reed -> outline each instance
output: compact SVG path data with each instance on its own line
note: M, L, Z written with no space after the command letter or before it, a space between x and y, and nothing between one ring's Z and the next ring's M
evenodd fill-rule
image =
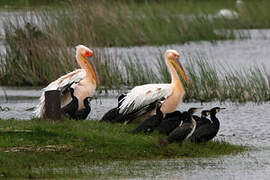
M259 1L263 3L245 2L243 9L239 13L239 17L231 20L215 17L210 18L208 13L215 14L217 10L225 5L223 0L211 4L198 1L187 2L181 0L164 2L148 1L139 2L135 1L127 3L120 0L109 3L94 1L88 7L87 3L69 4L56 11L49 10L31 11L22 16L15 17L4 22L6 54L1 55L0 80L0 85L26 85L43 86L54 80L61 75L78 68L75 60L73 47L79 44L84 44L95 50L94 62L101 82L99 86L100 90L117 89L148 83L169 82L170 78L163 60L163 51L151 60L156 65L154 69L147 61L147 59L136 55L132 57L120 57L100 47L104 46L124 46L150 44L158 45L160 44L181 43L189 41L203 40L232 39L236 37L231 29L250 27L261 28L270 26L269 22L265 22L270 16L266 14L269 5L268 1ZM208 61L206 56L190 57L190 63L185 65L192 84L186 87L185 101L206 101L217 100L221 101L230 100L240 102L251 101L260 102L269 100L269 72L261 67L256 67L239 72L235 70L227 71L222 68L222 73ZM227 34L215 32L221 29L228 29ZM236 9L228 3L226 8ZM203 8L210 9L203 13ZM258 9L258 16L253 12ZM193 9L194 14L190 15Z

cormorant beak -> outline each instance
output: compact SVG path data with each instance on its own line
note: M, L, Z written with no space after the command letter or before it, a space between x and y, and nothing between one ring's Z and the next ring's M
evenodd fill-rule
M91 56L87 56L86 59L87 59L89 68L92 75L96 82L97 85L99 82L97 74L94 66L92 60L92 56L90 57Z
M219 108L222 110L223 109L227 109L225 108Z
M173 60L171 61L173 65L174 65L177 70L181 75L184 81L188 84L190 83L190 82L186 74L182 65L178 59Z

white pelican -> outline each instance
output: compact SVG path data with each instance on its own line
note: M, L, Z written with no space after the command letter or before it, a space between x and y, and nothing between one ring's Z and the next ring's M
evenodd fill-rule
M74 95L78 100L77 108L77 111L84 109L84 100L88 97L92 97L96 89L98 82L98 78L94 67L91 58L93 56L93 52L88 48L82 45L78 45L76 48L76 59L81 68L62 76L56 80L52 82L46 87L42 90L42 94L40 98L40 102L36 108L34 113L38 117L43 117L45 110L44 106L45 102L44 92L50 90L61 90L61 108L69 104L72 100L71 93L67 90L71 86L74 90Z
M165 61L171 75L171 84L148 84L134 87L130 92L120 98L119 106L111 110L103 116L102 120L106 121L115 122L129 122L144 114L152 115L155 114L155 102L165 98L165 99L161 107L161 110L164 115L175 111L178 105L181 101L185 93L183 84L182 84L177 72L178 70L181 75L183 79L187 83L189 83L187 76L179 60L180 55L177 51L173 50L167 50L165 53ZM143 118L139 120L146 120ZM150 111L152 113L146 113Z

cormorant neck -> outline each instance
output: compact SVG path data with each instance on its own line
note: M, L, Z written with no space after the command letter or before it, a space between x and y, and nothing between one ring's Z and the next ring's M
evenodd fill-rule
M215 124L219 124L219 121L216 116L216 112L211 112L210 117L213 123Z
M89 102L87 98L84 100L84 104L85 108L88 108L89 106Z
M77 98L74 94L74 89L70 90L70 92L72 99L76 99L74 98L78 99Z
M193 113L188 112L187 122L191 122L190 123L193 121L195 121L192 116L193 116Z
M163 114L161 110L160 111L160 107L157 107L156 111L156 115L163 117Z

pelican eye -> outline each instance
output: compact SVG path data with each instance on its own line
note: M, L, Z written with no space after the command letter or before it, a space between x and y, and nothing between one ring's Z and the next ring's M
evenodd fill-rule
M86 57L92 57L93 53L89 51L86 51L85 54Z
M173 56L175 58L179 58L179 55L174 53Z

